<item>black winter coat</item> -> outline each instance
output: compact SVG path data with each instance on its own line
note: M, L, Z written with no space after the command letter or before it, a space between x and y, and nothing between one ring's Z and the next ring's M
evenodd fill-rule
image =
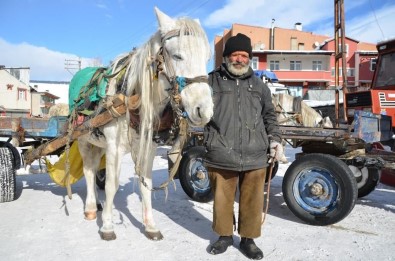
M274 107L272 103L270 90L263 81L256 76L251 68L244 76L236 77L228 73L224 64L209 74L209 83L212 87L213 91L214 105L214 114L212 120L205 126L204 133L204 142L207 152L204 159L206 166L237 171L245 171L267 167L268 163L267 152L270 140L275 140L281 142L281 133L280 133Z

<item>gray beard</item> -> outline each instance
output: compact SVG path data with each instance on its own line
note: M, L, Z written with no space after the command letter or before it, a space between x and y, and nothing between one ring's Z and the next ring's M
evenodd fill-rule
M234 66L230 61L228 57L225 57L225 63L229 72L233 74L234 75L239 76L243 75L248 72L249 66L249 64L239 69Z

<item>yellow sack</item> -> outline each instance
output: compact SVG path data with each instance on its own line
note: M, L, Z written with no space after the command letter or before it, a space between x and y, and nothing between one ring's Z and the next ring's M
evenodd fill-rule
M82 178L83 174L83 164L81 156L79 152L78 146L78 142L74 141L70 147L69 154L70 178L70 185L75 183ZM57 184L63 187L67 186L66 185L66 174L65 170L66 164L66 152L63 152L60 156L58 161L53 165L49 160L45 158L48 173L52 180ZM100 165L99 169L105 169L105 158L103 155Z

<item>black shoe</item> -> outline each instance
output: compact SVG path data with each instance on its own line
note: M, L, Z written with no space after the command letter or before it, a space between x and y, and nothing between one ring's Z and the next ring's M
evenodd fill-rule
M240 243L240 249L243 253L245 255L250 259L259 260L263 258L263 253L256 245L253 239L249 238L246 238L242 237Z
M233 245L233 237L231 236L220 236L218 240L214 243L211 246L209 253L214 255L224 253L227 249L229 246Z

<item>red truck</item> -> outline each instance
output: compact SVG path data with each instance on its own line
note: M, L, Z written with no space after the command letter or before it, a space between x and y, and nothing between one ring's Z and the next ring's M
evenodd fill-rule
M389 115L392 119L392 129L395 130L395 38L390 40L384 41L377 44L378 55L376 67L372 81L372 85L370 90L366 91L347 93L345 98L348 121L350 123L354 120L353 116L355 111L358 110L368 111L376 114ZM390 185L395 186L395 170L382 169L381 182ZM389 140L385 141L381 141L381 143L390 147L392 151L395 151L395 135Z
M367 91L355 92L346 94L346 109L349 123L353 122L353 116L355 111L358 110L368 111L373 113L391 116L392 120L392 127L395 128L395 38L390 40L377 43L378 57L376 67L372 81L371 89Z

